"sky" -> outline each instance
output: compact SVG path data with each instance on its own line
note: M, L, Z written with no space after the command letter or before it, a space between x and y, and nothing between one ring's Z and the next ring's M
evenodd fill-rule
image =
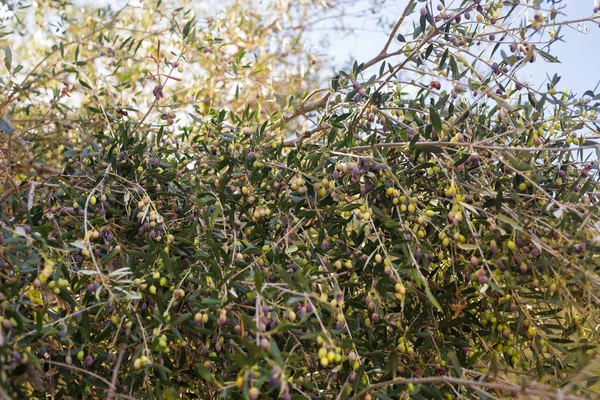
M574 92L581 95L587 90L593 90L598 85L596 93L600 92L600 26L589 22L583 25L590 31L586 34L571 28L563 28L560 35L564 35L564 42L558 42L552 46L552 54L560 59L561 63L549 63L541 59L529 65L521 74L520 78L537 86L543 84L556 73L562 78L556 89L560 92L567 87ZM352 20L351 25L357 28L355 35L330 35L328 54L333 57L334 62L339 65L350 60L366 61L377 55L387 38L387 34L381 29L374 29L375 19L366 17ZM565 15L559 18L573 20L592 16L595 0L567 0L563 2L566 6L562 11ZM397 0L385 13L400 15L409 0ZM367 6L372 1L362 0L363 6ZM409 32L413 27L409 25Z

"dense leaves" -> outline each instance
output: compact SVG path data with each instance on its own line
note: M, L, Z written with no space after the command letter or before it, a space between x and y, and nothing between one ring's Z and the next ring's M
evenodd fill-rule
M212 100L199 104L175 73L198 38L194 18L170 32L180 41L180 52L151 51L156 61L142 67L120 67L121 80L151 69L154 81L141 83L136 102L148 111L112 100L111 92L133 94L138 90L125 84L101 91L97 80L73 69L79 83L56 92L54 105L34 108L42 93L30 86L5 87L12 120L2 119L5 184L1 197L2 228L0 262L0 397L111 398L440 398L553 397L560 388L565 399L598 395L600 301L600 229L595 124L599 103L594 91L582 97L556 91L557 77L543 93L518 80L518 69L536 58L552 59L547 46L528 44L548 37L538 31L568 25L553 10L537 11L528 24L510 21L529 6L503 6L500 2L464 1L458 8L418 8L411 0L389 36L402 47L393 51L386 46L377 58L338 74L329 88L304 94L303 84L282 80L294 93L280 104L235 97L230 106L216 98L227 88L207 82ZM243 53L237 61L212 70L222 78L240 71ZM78 107L61 106L60 98L79 92L86 93ZM134 38L122 43L123 59L134 53ZM400 25L410 25L413 13L417 15L410 35L398 35ZM79 57L61 44L52 56ZM52 86L50 69L35 84ZM53 130L38 120L51 111Z

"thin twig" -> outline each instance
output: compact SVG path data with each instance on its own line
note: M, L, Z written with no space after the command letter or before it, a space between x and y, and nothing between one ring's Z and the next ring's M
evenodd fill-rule
M583 400L583 397L566 394L559 389L552 389L540 390L525 386L520 386L507 383L503 383L480 381L468 379L464 379L447 376L436 376L432 377L412 378L398 378L374 384L360 391L349 400L357 400L363 398L364 395L374 390L392 385L399 384L448 383L449 384L496 389L503 391L508 391L514 394L532 395L559 398L563 400Z
M92 372L82 368L64 363L50 360L40 359L39 362L46 364L58 366L80 372L86 374L95 378L104 383L109 387L113 387L111 383L106 379ZM118 393L114 393L116 397L131 400L137 400L134 397Z
M125 350L125 346L123 345L122 345L115 365L113 369L112 377L111 381L111 385L108 391L106 398L106 400L112 400L112 399L114 395L117 382L119 369L122 362Z
M379 54L374 58L365 63L364 68L367 68L377 63L382 60L388 56L387 50L396 36L396 34L415 2L415 0L410 0L406 6L403 12L395 24L392 30L388 36L387 40L385 44Z
M413 146L418 147L428 147L432 146L447 147L465 147L482 149L487 150L510 151L535 152L570 152L589 149L600 149L600 145L592 145L564 148L566 147L525 147L503 146L494 146L476 143L462 142L434 141L429 142L418 142L412 143ZM340 151L362 151L377 148L407 147L412 144L409 142L392 142L388 143L378 143L373 145L363 146L359 146L343 149Z
M292 114L288 116L284 116L283 119L285 122L289 122L294 119L302 115L306 114L315 110L319 108L325 107L330 96L331 96L332 92L327 92L322 98L316 101L305 103L295 110Z
M110 288L106 283L105 278L101 270L95 257L93 248L89 239L88 228L88 210L90 199L102 184L108 175L111 165L109 164L106 168L103 175L102 179L98 183L90 192L86 199L84 210L84 224L83 222L85 244L88 250L94 266L103 284L111 296L111 298L114 296Z

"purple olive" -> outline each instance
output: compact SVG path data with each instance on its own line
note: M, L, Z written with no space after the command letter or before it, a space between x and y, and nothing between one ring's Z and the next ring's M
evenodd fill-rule
M94 357L88 354L85 358L84 360L87 367L90 367L94 362Z

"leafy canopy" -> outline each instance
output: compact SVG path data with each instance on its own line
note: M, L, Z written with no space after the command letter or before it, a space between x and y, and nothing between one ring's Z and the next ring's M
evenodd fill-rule
M119 9L98 9L86 19L68 2L39 2L37 9L16 7L4 26L6 74L0 80L3 96L0 108L2 191L0 195L0 398L66 398L377 398L381 399L524 398L598 398L600 283L597 140L600 93L590 90L580 96L559 88L557 75L540 89L522 81L520 71L531 63L558 62L550 50L565 29L600 22L597 8L585 21L569 21L561 1L466 1L442 4L410 0L398 13L386 44L376 57L342 71L320 89L316 69L327 63L304 48L306 30L341 7L338 3L273 1L262 8L233 0L218 17L208 17L184 2L142 2ZM28 23L60 10L60 36L41 35L33 43L27 36Z

